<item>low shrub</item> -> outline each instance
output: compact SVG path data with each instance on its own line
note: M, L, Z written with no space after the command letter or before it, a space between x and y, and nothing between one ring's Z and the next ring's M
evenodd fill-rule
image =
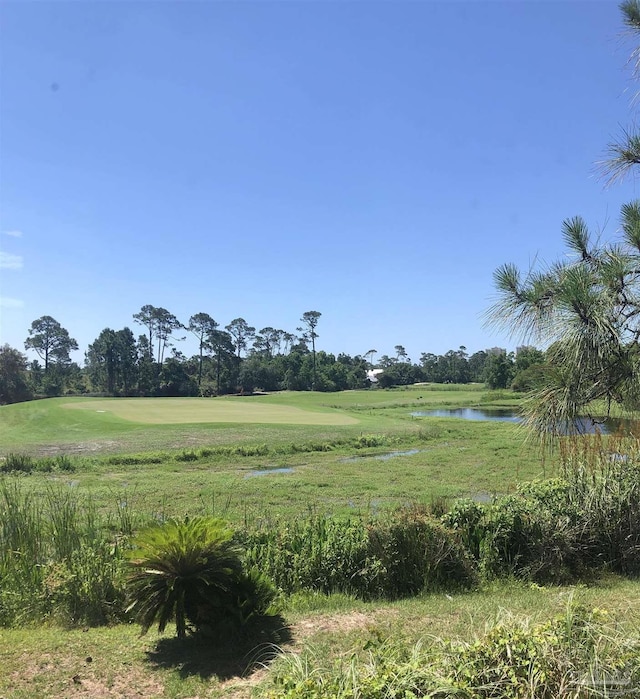
M245 571L241 561L241 551L233 537L233 532L222 520L208 517L195 517L191 519L172 520L145 528L134 538L129 558L128 588L131 602L128 608L146 632L155 622L162 633L168 622L175 619L177 637L184 638L189 630L224 637L230 633L237 634L248 621L256 617L270 614L276 593L275 589L265 576L252 569Z
M564 583L592 577L603 569L634 576L640 574L640 460L634 457L635 450L615 451L615 459L599 440L585 438L564 460L563 478L521 484L515 493L498 499L492 505L483 507L470 501L459 501L442 518L443 523L456 533L487 577L515 576L541 583Z
M380 575L374 582L378 586L375 596L393 599L413 595L425 591L467 589L477 584L476 568L468 553L456 535L435 519L413 508L398 511L386 519L369 526L369 557L377 562L384 575Z
M532 499L517 494L499 499L487 514L484 525L485 532L480 544L480 563L482 571L489 577L514 576L545 584L552 583L560 584L572 581L585 572L585 551L582 543L580 526L563 516L557 516Z
M379 574L379 565L368 558L368 531L361 520L340 520L321 517L311 517L263 530L243 533L246 565L257 567L270 577L280 589L287 593L302 590L317 590L324 593L337 592L359 595L371 587L373 579Z
M199 460L199 454L192 450L184 450L175 456L175 460L179 462L191 462Z
M24 454L12 453L8 453L4 459L0 463L0 472L7 473L18 472L29 473L33 471L35 467L35 461L31 456Z
M470 499L458 499L448 511L442 515L442 521L445 526L457 532L462 543L470 554L477 562L480 558L481 545L486 533L485 518L487 507Z
M135 465L156 464L165 463L170 460L170 456L167 454L143 454L139 455L120 455L108 457L105 462L110 465L123 466Z
M354 447L359 449L364 448L382 446L386 446L389 442L387 435L377 434L363 434L356 438Z
M324 517L314 517L273 528L245 534L246 559L248 564L257 566L272 578L278 587L287 593L304 590L315 590L326 593L342 592L364 599L380 598L393 599L428 590L466 588L473 586L477 581L475 566L456 534L434 519L417 511L408 510L367 522L360 519L341 520Z
M285 654L276 662L270 699L319 699L330 696L336 699L371 699L431 697L435 699L450 697L481 699L518 699L533 698L574 699L578 697L636 697L640 688L640 639L627 639L608 624L606 613L581 607L570 602L565 613L547 622L533 624L528 620L507 619L496 624L481 637L470 643L436 640L409 648L377 634L362 648L353 650L349 663L341 660L324 668L308 650L305 654Z

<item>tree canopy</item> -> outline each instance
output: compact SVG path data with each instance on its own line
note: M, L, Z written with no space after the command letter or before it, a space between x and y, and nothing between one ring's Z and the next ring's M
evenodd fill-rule
M543 436L579 426L578 416L602 409L596 401L603 401L607 412L613 403L628 411L638 411L640 405L640 200L622 205L618 240L605 243L595 242L586 222L579 216L565 219L560 230L570 255L544 269L534 269L523 275L513 264L501 265L493 275L499 297L488 313L489 321L522 337L548 345L547 363L539 376L527 409L528 424ZM610 182L623 178L634 165L640 164L640 134L634 131L625 131L621 140L609 146L609 158L601 164ZM640 0L628 0L620 6L625 24L636 39L640 33ZM640 46L632 54L637 75L640 64Z

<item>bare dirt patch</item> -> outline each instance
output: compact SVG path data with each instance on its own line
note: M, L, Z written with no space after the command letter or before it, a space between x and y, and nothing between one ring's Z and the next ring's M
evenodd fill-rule
M346 614L330 615L320 615L308 618L294 625L292 630L295 641L299 643L313 636L320 634L344 634L354 630L363 629L376 623L377 619L377 615L367 614L360 612L351 612Z
M34 450L35 456L50 457L54 457L60 455L82 455L113 451L117 451L121 446L120 442L113 440L102 440L96 441L66 444L44 445L37 446Z
M91 699L130 699L134 697L146 697L163 696L165 686L155 677L144 669L127 663L118 667L111 664L106 668L99 663L83 661L54 654L45 654L35 657L31 654L24 654L20 659L21 670L11 673L9 684L15 692L43 687L43 696L51 697L91 697Z

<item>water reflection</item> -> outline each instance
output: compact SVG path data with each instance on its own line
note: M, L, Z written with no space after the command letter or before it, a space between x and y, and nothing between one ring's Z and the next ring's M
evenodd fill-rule
M457 408L455 409L442 409L423 411L417 411L410 413L414 417L444 417L478 421L495 421L517 423L523 422L518 410L506 408ZM565 434L577 432L581 434L611 434L621 430L629 431L636 422L619 418L590 418L584 417L578 419L573 430L569 429L567 425L560 427L559 432Z
M411 412L411 415L415 417L451 417L469 420L481 420L513 422L520 422L521 418L518 412L512 409L490 409L468 408L458 408L456 409L443 409Z

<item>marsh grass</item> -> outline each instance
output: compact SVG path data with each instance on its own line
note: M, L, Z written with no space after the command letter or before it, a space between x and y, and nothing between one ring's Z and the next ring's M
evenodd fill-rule
M0 487L0 624L8 626L55 618L64 623L77 624L81 623L100 624L123 618L124 581L121 575L120 553L118 539L108 537L91 500L82 501L73 491L50 487L42 497L34 495L22 482L1 480Z
M167 463L126 465L129 485L123 488L105 467L103 487L98 466L74 475L74 481L51 481L44 475L5 475L0 492L2 507L1 543L3 584L0 594L0 618L5 625L49 615L73 623L89 618L96 623L122 618L123 583L120 572L123 545L143 525L177 516L229 516L247 549L246 564L259 566L287 593L305 590L346 593L366 599L392 599L438 589L470 588L480 579L513 576L543 584L587 580L607 570L635 576L640 569L640 472L637 439L591 437L564 443L560 479L520 484L515 491L486 505L431 496L423 504L413 499L423 477L433 478L432 446L397 459L392 466L375 458L388 437L370 433L350 442L350 453L360 457L346 461L333 454L330 463L324 451L305 452L305 464L283 474L287 460L265 465L262 456L237 454L229 458L241 474L258 464L265 478L239 478L238 471L223 472L218 465L226 460L220 453L201 466L199 452L187 449ZM332 500L336 491L360 492L360 506L341 510ZM371 504L380 492L395 495L383 509ZM225 487L206 490L195 484L215 481ZM289 510L278 504L281 499L298 507ZM82 596L87 597L87 612L82 612ZM183 497L186 509L175 512ZM469 477L460 466L457 477ZM163 468L162 479L152 469ZM84 477L88 487L78 488Z

